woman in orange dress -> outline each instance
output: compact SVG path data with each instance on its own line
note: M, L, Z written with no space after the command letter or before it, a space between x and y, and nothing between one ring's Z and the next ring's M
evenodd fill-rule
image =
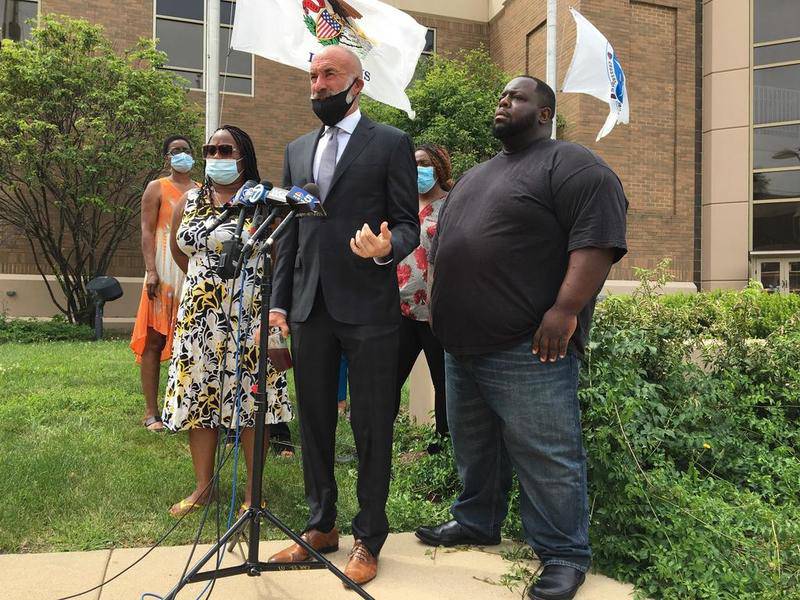
M171 136L164 141L162 150L165 158L165 168L169 168L169 175L150 182L146 188L142 198L141 216L142 248L146 271L141 297L130 345L141 368L140 376L145 402L144 426L151 431L163 431L163 425L157 403L161 361L170 360L177 311L184 279L184 274L172 258L169 247L169 239L173 207L187 190L200 186L188 175L194 163L191 143L183 136Z

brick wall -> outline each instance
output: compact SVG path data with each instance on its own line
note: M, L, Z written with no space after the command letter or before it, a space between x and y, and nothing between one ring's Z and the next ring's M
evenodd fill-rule
M676 277L684 281L694 280L695 254L696 137L695 124L695 38L696 0L559 0L559 25L558 81L560 85L569 65L575 41L575 27L567 8L572 4L606 34L620 56L627 77L632 106L630 126L619 126L598 144L593 141L608 112L599 100L575 94L558 94L558 110L567 120L563 138L581 143L600 153L619 174L631 204L629 215L629 254L612 272L613 279L633 278L632 266L652 267L664 256L671 256ZM254 77L254 97L223 96L222 121L240 126L254 138L262 177L277 183L281 181L283 151L287 142L318 125L309 107L307 74L256 57ZM445 54L487 45L495 61L510 74L528 73L545 78L546 0L507 0L503 9L488 24L416 13L410 13L423 25L437 29L437 50ZM120 50L132 46L139 36L153 36L153 0L121 2L114 0L42 0L42 11L86 18L104 26ZM36 273L26 241L6 228L0 228L0 273ZM120 276L135 276L142 273L138 227L116 256L110 273ZM191 92L191 98L203 106L204 93Z
M565 139L583 144L598 152L620 176L630 202L628 238L630 250L628 255L612 272L611 277L617 279L633 278L633 266L652 267L664 256L672 258L674 275L681 281L695 280L695 195L696 191L695 122L695 34L696 2L692 0L584 0L568 2L559 0L557 81L559 88L570 62L575 40L575 26L567 6L572 5L605 34L617 52L626 74L631 106L631 124L618 126L598 144L594 140L607 115L607 108L598 100L578 94L557 94L558 110L567 120ZM503 9L489 24L490 51L497 62L511 74L525 72L545 79L546 4L544 0L507 0Z
M248 132L254 140L261 177L281 185L283 154L287 142L320 125L310 109L308 75L302 71L256 57L254 69L254 96L222 95L221 122L236 125ZM134 45L140 37L153 37L153 0L120 1L116 0L42 0L42 13L64 14L103 25L108 35L115 40L115 47L121 51ZM488 44L488 24L413 13L418 22L437 29L437 50L447 54ZM27 241L9 228L0 225L0 273L28 274L37 272ZM140 235L136 222L130 237L115 254L109 273L118 276L138 276L144 272L140 249ZM205 101L204 92L191 92L189 97L203 108Z

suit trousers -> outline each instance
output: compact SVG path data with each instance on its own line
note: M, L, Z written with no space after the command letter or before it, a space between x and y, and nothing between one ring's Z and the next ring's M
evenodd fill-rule
M336 321L330 315L319 287L312 310L305 321L291 323L294 372L298 404L305 489L310 515L306 528L328 532L335 526L337 514L336 506L338 494L334 471L338 379L342 353L347 357L349 368L350 398L350 421L355 441L358 459L357 497L360 509L351 523L354 537L361 540L376 557L388 535L389 528L385 508L389 490L398 352L398 324L380 325L349 324Z

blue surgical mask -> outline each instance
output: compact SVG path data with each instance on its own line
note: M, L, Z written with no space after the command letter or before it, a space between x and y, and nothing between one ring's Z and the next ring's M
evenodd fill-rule
M173 155L170 160L171 166L174 170L180 173L185 173L191 170L194 165L194 160L192 156L187 153L183 152L176 155Z
M236 159L218 159L206 158L205 174L214 182L218 184L225 185L232 183L239 177L239 173Z
M436 180L433 167L427 167L417 166L418 176L418 191L420 194L424 194L431 190L435 184Z

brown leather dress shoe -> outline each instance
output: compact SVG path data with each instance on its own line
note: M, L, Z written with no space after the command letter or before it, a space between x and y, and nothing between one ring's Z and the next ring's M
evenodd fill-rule
M350 558L346 567L344 573L357 584L362 585L370 581L376 577L377 571L378 560L360 540L356 540L350 554ZM345 588L349 587L345 584Z
M339 546L339 533L335 526L331 531L326 533L313 529L309 530L302 534L301 538L309 544L314 549L323 554L334 552L338 550ZM309 557L309 553L298 544L292 544L291 546L275 554L268 559L268 563L288 563L306 561Z

